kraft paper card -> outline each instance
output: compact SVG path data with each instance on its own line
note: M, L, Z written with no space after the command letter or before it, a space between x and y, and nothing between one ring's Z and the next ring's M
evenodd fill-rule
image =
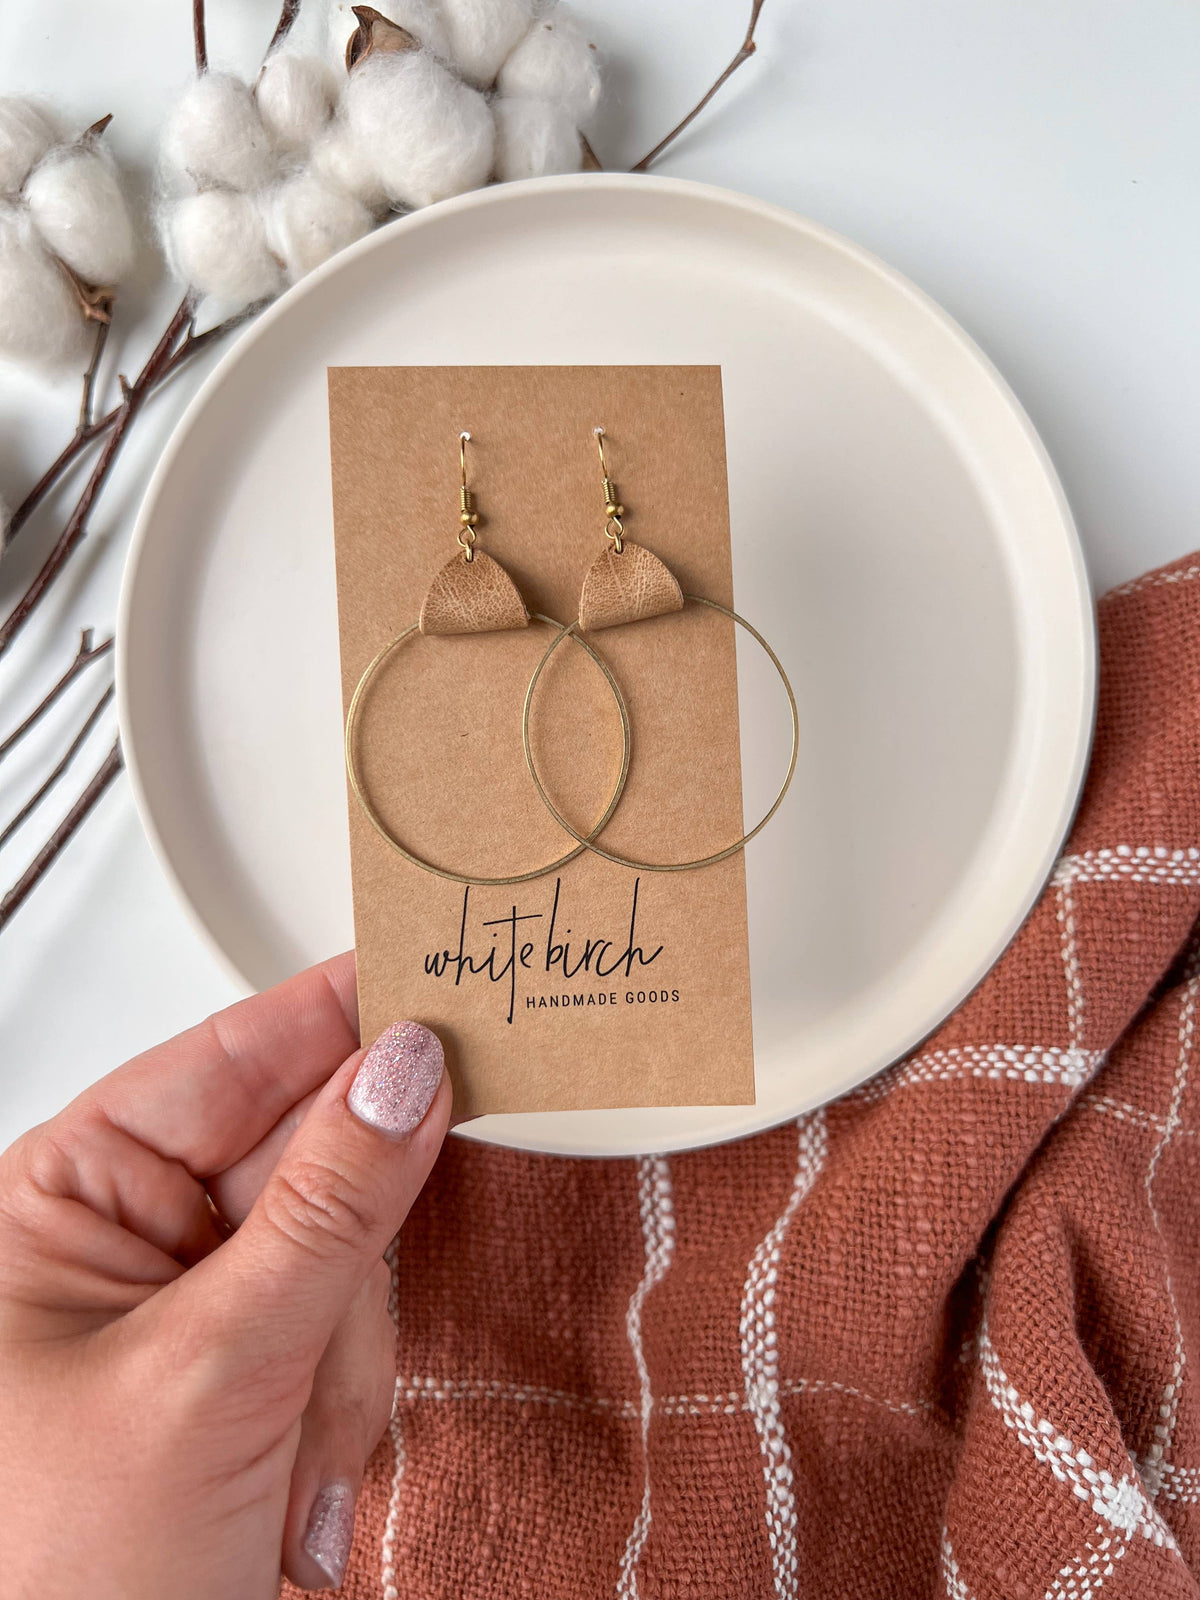
M630 871L584 851L551 872L496 887L450 881L412 866L378 835L351 794L349 808L362 1039L366 1044L395 1019L420 1020L444 1041L458 1115L615 1107L753 1103L754 1089L744 863L741 854L694 872ZM688 593L733 606L721 381L718 367L341 368L328 372L343 703L381 647L416 619L433 578L458 551L460 430L469 430L468 471L479 519L477 545L510 573L529 610L565 622L577 617L582 576L604 548L604 494L593 428L605 428L609 471L626 509L626 536L660 555ZM525 629L446 637L414 634L391 655L362 698L356 745L361 779L385 825L411 852L471 879L532 873L574 850L574 841L545 811L526 769L520 729L526 688L555 630L535 620ZM684 861L721 849L743 832L734 624L705 606L686 605L683 611L589 634L625 694L633 734L626 791L602 838L610 850L646 861ZM562 814L583 834L598 823L619 779L622 748L620 713L601 671L571 639L554 653L531 702L530 731L539 772Z

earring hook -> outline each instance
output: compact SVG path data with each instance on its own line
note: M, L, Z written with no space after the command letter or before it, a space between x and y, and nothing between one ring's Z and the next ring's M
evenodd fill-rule
M605 429L597 426L593 431L596 439L602 473L606 516L605 535L611 541L615 554L621 554L623 550L623 525L621 521L625 511L624 506L619 503L617 489L608 474L604 448Z
M473 561L473 549L476 539L475 528L479 520L478 516L473 509L472 495L467 485L466 444L471 438L471 434L464 430L459 435L460 473L461 480L460 501L460 530L456 540L463 549L466 562Z

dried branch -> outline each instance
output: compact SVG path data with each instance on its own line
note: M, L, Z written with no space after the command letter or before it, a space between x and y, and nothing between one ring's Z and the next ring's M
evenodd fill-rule
M88 444L114 424L119 410L119 406L76 434L30 491L13 513L4 540L5 547L11 542L62 475Z
M0 930L4 927L25 900L84 821L123 766L119 742L117 740L77 801L15 885L0 900Z
M112 635L96 646L92 645L93 630L89 628L82 631L78 652L68 668L43 699L16 729L0 743L0 759L7 755L53 705L73 680L89 666L109 653L115 644Z
M68 444L12 514L4 536L4 547L10 543L63 472L87 444L115 420L116 409L98 423L94 420L94 400L96 380L111 326L111 319L97 321L91 359L83 377L79 417L75 432Z
M256 315L263 307L264 302L257 302L199 333L194 332L194 326L189 324L185 339L173 354L159 377L151 387L156 388L195 356Z
M205 0L193 0L193 32L196 76L200 76L208 69L208 60L206 30Z
M269 43L266 55L268 56L286 39L299 15L301 0L283 0L282 8L277 25Z
M10 543L67 470L90 444L114 426L124 409L122 403L80 429L13 512L4 540L5 546ZM146 397L155 392L189 360L256 313L259 307L252 306L197 334L190 331L156 379L148 385Z
M49 556L0 628L0 655L7 649L86 533L88 517L110 473L137 412L156 389L196 355L262 308L257 304L198 334L191 295L185 296L134 383L119 375L121 402L97 420L95 416L96 386L114 308L109 290L90 291L71 276L85 316L98 324L91 357L83 378L79 415L74 435L15 511L0 541L0 550L17 534L71 466L94 441L108 435L79 498ZM7 923L90 812L124 763L118 741L69 813L14 887L0 901L0 929ZM0 758L34 726L84 668L112 648L112 638L93 649L91 629L84 632L75 660L31 714L0 745ZM85 742L115 691L107 687L53 772L0 834L1 848L61 778ZM208 70L205 0L193 0L192 13L196 75ZM301 0L283 0L267 56L287 38L299 14ZM108 123L107 117L88 132L97 137Z
M96 380L111 326L111 302L108 319L98 320L91 358L83 377L82 391L76 435L83 434L94 422L94 397Z
M45 562L0 629L0 656L5 652L85 533L88 515L113 466L130 425L148 396L183 364L260 309L256 305L197 335L193 330L193 315L190 297L184 298L136 380L131 384L122 378L123 401L111 414L107 440L65 528Z
M728 65L688 114L643 158L630 168L631 172L646 172L654 162L695 119L707 106L730 78L757 51L754 36L764 0L752 0L750 19L745 37L740 47Z
M62 757L42 784L0 833L0 849L4 846L62 777L81 748L115 693L115 686L109 683L84 721Z
M132 421L153 385L162 374L175 347L188 325L191 314L191 301L186 296L133 385L123 384L123 399L115 421L77 504L45 562L0 629L0 655L6 650L86 531L87 518L96 497L108 477Z

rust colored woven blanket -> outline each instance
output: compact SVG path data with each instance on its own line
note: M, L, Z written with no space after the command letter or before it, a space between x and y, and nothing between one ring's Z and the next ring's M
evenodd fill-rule
M522 1156L450 1142L394 1253L399 1370L395 1419L364 1486L347 1594L367 1600L647 1597L923 1597L1086 1600L1200 1595L1200 938L1200 566L1186 562L1130 583L1100 602L1102 705L1086 800L1053 878L1016 940L982 986L919 1051L846 1098L762 1137L687 1156L593 1163Z

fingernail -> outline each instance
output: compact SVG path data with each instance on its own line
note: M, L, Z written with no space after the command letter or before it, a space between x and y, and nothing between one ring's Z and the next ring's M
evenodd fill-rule
M363 1121L392 1136L407 1135L420 1124L433 1101L442 1078L444 1059L442 1044L434 1033L418 1023L406 1021L393 1024L374 1042L361 1063L346 1099L350 1110Z
M326 1485L318 1494L313 1504L302 1547L336 1588L341 1584L349 1557L354 1529L355 1495L349 1483L343 1481Z

